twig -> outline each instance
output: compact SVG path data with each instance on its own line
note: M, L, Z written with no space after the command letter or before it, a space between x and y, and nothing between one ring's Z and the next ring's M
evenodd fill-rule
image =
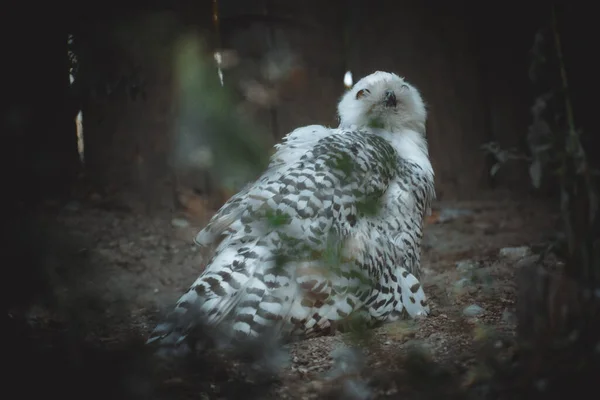
M584 262L588 265L580 267L587 269L592 262L593 248L585 248L591 234L591 230L596 218L598 206L598 201L591 172L587 162L586 155L580 140L575 124L573 108L570 96L567 76L556 12L556 6L552 5L552 24L556 51L560 72L565 105L567 129L565 141L565 151L563 155L563 166L560 176L560 180L562 188L562 196L561 207L566 227L569 252L573 257L577 251L576 247L582 250L579 258L577 256L579 262ZM574 192L577 188L568 186L577 184L576 180L572 183L567 181L570 161L574 164L572 166L575 175L581 174L584 182L584 191L588 201L585 219L587 219L586 225L579 227L573 227L576 212L582 212L572 200L573 196L581 196ZM589 270L583 272L581 278L593 278L593 271ZM579 238L585 243L576 243L577 235L583 235ZM575 232L574 229L581 229L585 232ZM589 275L585 276L587 271Z

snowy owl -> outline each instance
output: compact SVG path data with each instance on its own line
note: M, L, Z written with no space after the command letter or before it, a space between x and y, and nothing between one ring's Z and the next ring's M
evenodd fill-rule
M196 243L208 251L209 257L205 270L178 301L170 316L153 330L148 342L157 341L164 345L176 345L193 336L199 324L228 340L257 338L268 330L283 340L313 337L330 333L333 328L359 314L370 325L429 313L429 308L420 279L420 253L424 217L434 197L434 176L425 136L426 108L418 90L396 74L378 71L362 79L343 95L338 105L340 124L337 129L316 125L301 127L291 132L277 145L267 170L254 182L228 200L196 237Z

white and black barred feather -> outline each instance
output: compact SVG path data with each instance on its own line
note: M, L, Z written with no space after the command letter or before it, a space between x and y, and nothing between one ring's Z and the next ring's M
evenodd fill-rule
M231 198L216 214L196 238L198 245L212 249L205 270L180 299L170 318L155 329L149 341L159 340L165 344L179 343L199 325L218 327L221 334L235 338L256 337L269 330L285 338L317 336L329 332L334 325L357 313L375 323L428 313L429 309L420 281L420 248L423 219L434 196L433 173L419 133L412 130L393 132L385 129L343 124L338 130L316 125L300 128L291 133L278 145L267 170L259 179Z

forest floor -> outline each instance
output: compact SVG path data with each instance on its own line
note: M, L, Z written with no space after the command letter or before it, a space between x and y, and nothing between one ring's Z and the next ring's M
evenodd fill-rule
M488 200L435 204L435 212L426 225L422 260L425 288L432 306L431 315L424 319L395 323L378 328L364 338L367 342L358 353L347 350L356 343L343 334L302 341L290 346L277 376L265 379L253 375L238 362L214 358L202 360L187 366L157 367L159 360L141 355L145 338L162 316L202 271L202 260L192 241L205 221L168 213L146 216L98 199L71 202L56 215L47 218L48 242L44 244L43 279L49 286L46 296L11 312L10 319L26 323L21 329L34 345L30 349L46 349L47 364L54 387L64 393L74 379L85 383L86 397L181 399L277 398L288 399L326 398L358 399L377 398L461 398L476 386L477 380L487 372L481 361L479 342L486 335L509 338L515 333L516 271L532 261L536 248L557 226L558 217L551 207L535 200L498 199L488 195ZM498 351L510 352L509 340L498 339L494 344ZM339 354L354 358L344 364Z

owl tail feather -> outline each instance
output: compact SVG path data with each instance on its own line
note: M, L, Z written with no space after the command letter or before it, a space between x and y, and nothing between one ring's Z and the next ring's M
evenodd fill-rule
M422 285L416 277L403 268L399 268L398 275L401 292L401 302L397 305L403 309L398 311L404 311L412 318L429 314L430 310L425 293L423 289Z
M254 336L261 325L271 325L275 322L260 317L261 309L270 306L262 304L264 300L270 300L272 291L264 280L265 271L274 265L274 257L265 245L259 245L257 239L249 243L239 243L222 249L185 294L179 299L175 308L163 323L159 324L150 335L147 343L168 347L176 347L186 343L198 347L198 343L202 344L208 341L218 347L226 346L238 336ZM276 312L272 307L267 309Z
M210 332L200 324L198 319L194 320L191 315L176 308L167 318L164 322L158 324L148 337L146 344L152 346L156 346L158 354L164 356L184 356L189 354L193 351L198 351L206 347L214 340L205 333Z

